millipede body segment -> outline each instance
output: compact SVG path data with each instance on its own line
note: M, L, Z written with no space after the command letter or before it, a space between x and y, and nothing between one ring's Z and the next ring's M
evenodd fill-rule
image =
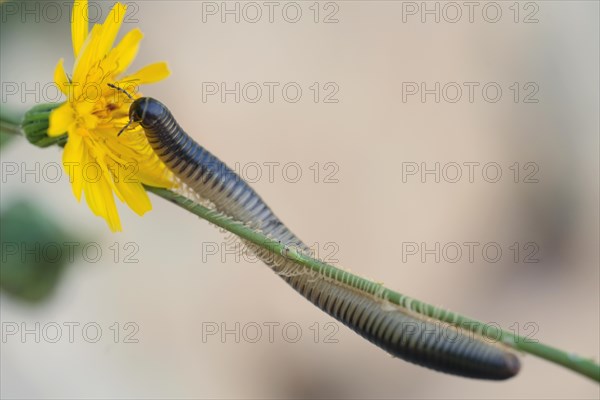
M416 364L447 373L474 378L497 380L507 379L517 374L520 368L519 359L503 345L490 343L480 336L445 323L429 319L374 295L314 273L309 268L250 244L251 249L282 278L309 301L334 318L340 321L366 339L393 355ZM155 99L144 97L134 101L130 108L130 120L142 126L150 144L158 156L175 175L201 198L209 200L218 211L236 220L249 225L271 238L305 252L310 252L309 248L284 225L256 192L238 175L214 155L197 143L180 127L167 107Z

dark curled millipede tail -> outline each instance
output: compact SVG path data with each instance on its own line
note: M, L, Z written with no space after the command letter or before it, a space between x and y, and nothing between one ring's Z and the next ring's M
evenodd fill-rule
M414 363L440 371L467 377L497 380L507 379L517 374L520 368L519 359L503 345L489 343L479 336L438 321L430 320L378 297L314 273L307 268L256 246L251 246L252 250L268 265L297 291L318 307L365 338L393 355ZM199 196L212 202L217 210L230 217L260 230L263 234L304 251L310 251L276 216L256 192L241 178L216 157L197 143L181 129L167 108L157 100L150 98L139 98L130 106L130 120L141 125L154 151L173 173Z

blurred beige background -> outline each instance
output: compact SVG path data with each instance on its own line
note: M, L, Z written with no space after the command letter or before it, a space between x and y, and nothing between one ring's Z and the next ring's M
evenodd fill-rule
M464 8L461 22L447 23L442 13L439 24L406 12L422 3L349 1L319 2L319 23L315 23L314 2L296 2L303 16L294 24L282 17L283 2L274 11L272 24L261 1L262 19L252 24L253 10L221 23L221 3L146 1L130 3L134 11L121 33L139 25L145 36L133 70L152 61L168 60L173 75L164 82L143 88L143 93L161 99L194 138L232 166L261 166L262 176L252 184L299 237L318 246L322 258L334 251L339 265L409 295L526 334L537 328L533 338L587 357L599 358L598 148L598 2L537 1L532 7L520 2L517 24L511 2L498 2L503 14L497 24L486 21L478 4L471 24ZM124 232L112 235L104 223L73 198L67 178L54 183L11 177L2 183L2 207L23 194L36 198L65 225L96 238L104 253L99 263L80 261L70 267L55 295L42 306L29 306L2 294L1 322L34 323L95 322L104 329L99 343L87 343L76 329L74 343L22 340L11 336L1 346L2 397L10 398L497 398L599 398L598 384L531 356L522 357L522 373L504 383L479 382L436 373L393 358L327 317L258 262L236 261L232 254L207 255L209 246L222 246L225 236L210 225L154 197L154 210L142 219L120 206ZM72 66L70 31L66 14L56 22L6 14L2 4L1 82L50 83L57 60L62 56ZM419 176L401 177L406 162L446 165L451 162L499 163L503 173L498 183L488 183L477 169L472 184L464 177L458 183L422 181ZM403 247L408 243L497 243L504 252L500 262L486 262L476 250L474 263L465 254L455 263L411 256L403 263ZM277 88L272 104L265 95L256 103L211 95L203 102L203 90L212 83L296 83L304 90L298 103L287 102ZM456 103L412 96L403 102L403 82L480 83L472 103L464 96ZM60 163L59 149L40 150L22 141L2 152L2 162ZM113 323L135 322L139 343L113 343ZM528 161L538 166L537 183L514 183L511 167L517 161L522 169ZM515 264L511 244L536 243L538 263L523 263L523 248ZM230 330L240 323L240 344L233 335L203 337L207 328L224 324ZM24 113L36 99L12 96L1 107ZM504 92L496 104L482 98L481 86L495 81ZM322 96L337 84L336 103L314 102L311 86L318 81ZM303 174L298 182L282 173L282 166L296 162ZM286 323L301 328L301 338L295 344L281 332ZM124 263L125 244L137 243L136 263ZM523 103L528 81L537 85L536 103ZM257 323L264 334L255 344L247 340ZM517 104L509 87L518 81L521 90ZM264 163L279 162L271 181ZM121 251L116 263L109 247L116 242ZM267 338L269 322L277 324L272 343ZM539 23L522 23L532 12ZM331 12L338 23L322 23ZM332 170L338 182L324 182ZM105 13L112 2L99 7ZM338 343L328 343L327 333Z

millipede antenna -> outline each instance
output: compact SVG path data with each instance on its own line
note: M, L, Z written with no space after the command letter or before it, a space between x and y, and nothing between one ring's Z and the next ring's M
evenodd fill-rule
M118 137L130 126L133 121L131 120L118 132L117 137Z
M130 99L133 101L134 99L126 90L115 85L110 83L106 84L110 87L123 93Z
M115 85L110 83L107 84L107 85L112 88L123 93L130 99L133 101L134 99L126 90ZM118 137L130 126L133 121L131 120L118 132L117 137Z

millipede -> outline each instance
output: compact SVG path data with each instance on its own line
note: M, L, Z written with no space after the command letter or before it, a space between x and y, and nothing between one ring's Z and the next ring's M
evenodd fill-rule
M257 246L251 246L256 255L299 293L319 308L363 337L392 355L410 362L439 371L465 377L493 380L503 380L516 376L521 366L517 356L501 343L491 343L479 335L466 332L449 324L431 319L388 301L382 297L365 292L323 276L315 275L312 270L280 255L274 254ZM167 107L157 100L149 97L135 99L122 89L114 85L109 86L124 93L133 101L129 110L129 121L119 135L130 125L135 123L141 126L153 150L176 177L198 196L211 202L217 211L233 219L253 227L269 237L310 254L310 249L289 229L284 225L260 196L242 178L219 159L191 138L179 125Z

